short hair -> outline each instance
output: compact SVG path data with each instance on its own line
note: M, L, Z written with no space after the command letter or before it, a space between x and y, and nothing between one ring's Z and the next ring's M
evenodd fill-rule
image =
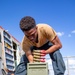
M29 16L25 16L27 17L23 17L20 22L20 29L23 31L27 31L35 27L36 25L34 18L33 18Z

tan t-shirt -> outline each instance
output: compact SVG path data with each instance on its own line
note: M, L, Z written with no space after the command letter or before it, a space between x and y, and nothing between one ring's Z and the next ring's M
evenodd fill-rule
M38 43L34 42L36 43L31 42L25 35L22 41L22 49L26 52L28 49L29 51L31 46L41 47L42 46L46 43L48 42L46 41L50 41L50 42L55 38L56 34L56 33L52 28L52 27L46 24L37 24L36 27L37 25L38 38Z

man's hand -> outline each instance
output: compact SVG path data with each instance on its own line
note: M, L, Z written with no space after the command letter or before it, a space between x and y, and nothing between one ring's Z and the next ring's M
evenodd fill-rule
M32 53L33 55L44 56L46 55L46 50L34 50Z
M45 62L45 58L41 58L37 59L37 58L32 59L35 61L33 62Z
M43 58L39 60L41 61L39 62L45 62L45 58Z
M41 51L41 56L45 56L46 54L46 50L41 50L40 53Z
M27 50L25 53L28 59L29 63L33 63L33 58L32 54L30 50Z

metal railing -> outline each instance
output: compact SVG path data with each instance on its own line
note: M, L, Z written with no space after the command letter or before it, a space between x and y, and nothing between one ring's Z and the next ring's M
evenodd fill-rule
M75 75L75 56L65 56L67 57L63 57L66 67L65 75ZM49 63L49 75L54 75L54 73L53 68L51 63ZM50 60L50 58L47 58L47 60Z

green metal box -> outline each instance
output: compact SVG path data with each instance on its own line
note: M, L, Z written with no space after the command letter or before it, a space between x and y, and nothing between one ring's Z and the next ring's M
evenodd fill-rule
M27 75L48 75L48 63L44 63L40 62L42 63L34 62L36 63L28 63L27 66Z

